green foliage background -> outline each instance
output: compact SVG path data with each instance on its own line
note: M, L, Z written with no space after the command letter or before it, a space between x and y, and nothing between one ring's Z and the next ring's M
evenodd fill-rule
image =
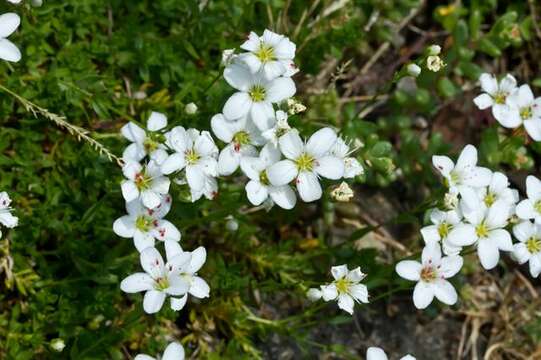
M463 6L425 5L416 22L445 35L426 39L424 46L436 41L444 47L445 70L434 74L424 68L414 93L392 86L389 103L363 120L356 117L364 104L339 102L345 81L338 80L319 92L311 91L313 80L331 58L342 64L351 59L350 69L360 69L380 45L389 40L392 48L407 49L415 34L398 39L394 26L420 4L415 0L354 0L329 15L321 15L332 1L238 0L198 2L185 0L65 0L46 0L41 8L0 3L0 12L15 11L23 18L21 29L10 38L23 51L23 60L18 64L0 63L0 84L55 113L65 115L70 122L91 130L92 135L119 155L126 144L117 131L128 121L145 122L151 110L167 113L171 125L208 129L210 116L220 111L231 90L220 77L221 51L239 46L250 30L260 33L268 27L290 36L298 47L298 98L308 106L308 112L291 120L307 134L323 124L337 125L347 137L361 140L364 146L357 155L368 171L357 180L364 188L398 194L404 205L396 222L421 224L423 211L443 192L430 166L430 155L451 149L436 128L422 145L416 120L420 115L432 125L443 104L456 103L472 109L470 91L482 69L521 71L522 81L541 84L533 75L539 70L535 64L527 70L514 64L534 56L532 19L525 1L465 1ZM119 291L119 280L140 267L132 242L114 235L111 223L125 212L119 188L121 169L43 118L31 115L12 97L0 92L0 189L11 193L20 223L3 244L1 256L14 258L13 279L0 286L0 357L8 359L120 359L141 352L157 354L174 335L196 358L260 358L266 337L273 332L292 338L307 357L315 351L331 351L346 356L346 351L329 343L319 344L312 341L307 330L319 323L349 321L331 305L307 304L304 293L307 288L328 279L328 268L334 264L359 265L371 275L367 279L373 299L403 285L392 273L392 266L376 263L376 250L354 250L353 241L373 228L360 229L338 245L330 241L337 206L328 198L317 204L297 206L296 210L248 213L242 182L222 181L218 200L189 203L185 187L173 187L174 205L168 218L182 230L182 246L188 250L204 244L210 256L200 274L210 282L211 298L200 303L192 301L180 314L164 307L157 317L143 314L140 295L127 296ZM467 141L481 142L483 162L493 168L533 169L539 146L526 147L523 135L511 136L489 122L470 124ZM277 317L265 316L262 303L278 309L278 303L289 304ZM68 346L61 354L53 352L48 344L55 338L62 338ZM358 95L385 92L385 85L377 82ZM227 216L233 216L241 225L236 232L226 231ZM187 116L182 109L191 101L199 106L198 115ZM371 70L375 77L388 70L377 63ZM380 14L367 32L363 30L376 10ZM411 60L422 60L421 50L411 54ZM135 99L136 92L145 92L146 98ZM312 8L301 25L303 14ZM384 56L382 64L392 63Z

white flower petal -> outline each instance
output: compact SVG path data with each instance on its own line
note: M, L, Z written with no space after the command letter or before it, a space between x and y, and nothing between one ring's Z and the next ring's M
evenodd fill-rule
M231 142L235 134L229 120L226 120L223 114L215 114L211 119L211 128L215 136L219 139L227 143Z
M140 144L144 144L143 143L146 137L146 132L140 127L136 124L132 122L130 122L126 124L121 128L121 134L127 139L132 142Z
M179 311L183 309L187 301L188 295L186 294L180 298L176 298L172 297L171 300L171 306L170 304L171 309L175 311Z
M266 90L266 100L272 103L276 103L282 101L291 97L295 94L296 90L295 84L291 78L285 77L280 77L271 81L268 86Z
M172 173L180 170L184 168L185 166L185 155L181 153L174 153L169 156L164 161L161 165L161 170L163 174L168 175Z
M366 360L388 360L388 358L384 351L380 348L376 347L369 347L367 350L366 356Z
M133 181L126 180L121 183L121 189L123 197L127 203L128 202L133 201L139 197L139 191L137 187Z
M349 292L350 294L354 299L363 303L367 303L369 302L368 297L368 290L366 286L362 284L354 284L356 285L351 285L349 288Z
M167 125L167 120L166 116L162 113L156 112L153 111L147 121L147 129L151 131L157 131L162 129L166 127Z
M429 284L419 281L416 285L414 289L413 296L413 300L414 304L417 309L425 309L432 301L434 297L434 291L433 287Z
M337 280L344 278L348 273L348 270L346 265L338 265L340 266L335 266L331 267L331 273L334 279Z
M448 305L453 305L457 302L458 296L456 290L450 282L446 280L438 280L434 285L434 294L437 299L442 302Z
M230 144L223 149L222 150L219 155L218 162L218 173L221 175L228 176L235 172L238 168L240 164L241 160L241 154L235 151L233 145Z
M201 266L202 267L206 260L206 250L204 247L200 246L191 253L191 261L189 266L186 272L193 274L200 270Z
M541 141L541 123L539 118L534 118L536 119L529 119L524 121L524 126L529 136L536 141Z
M338 296L338 292L334 283L330 283L332 284L321 286L322 296L324 301L328 301L336 299Z
M496 78L492 75L487 73L482 73L479 79L481 86L482 89L486 92L490 94L493 94L497 92L498 88L498 82Z
M526 246L523 242L514 244L513 249L513 254L512 254L514 258L519 264L523 264L529 260L531 256L530 252L528 251Z
M9 12L11 13L7 13L0 15L0 38L5 38L9 36L17 29L20 24L20 16L15 13Z
M184 360L185 358L185 353L184 349L181 344L174 342L170 344L169 344L165 350L163 354L162 360Z
M236 120L242 117L247 115L251 108L253 103L250 97L247 93L243 92L237 92L232 95L225 103L222 111L225 117L230 120Z
M458 273L461 269L463 265L463 258L459 256L447 256L442 258L439 270L439 272L444 278L448 278L452 277Z
M512 251L513 249L513 245L512 241L511 236L507 230L503 229L501 229L491 230L488 237L490 241L492 241L500 250L505 251Z
M308 153L316 158L320 158L329 152L334 145L337 139L337 134L333 129L326 127L328 128L323 128L315 132L309 139L306 145L306 150Z
M141 192L141 199L143 203L147 208L152 209L156 208L160 203L161 199L159 195L155 192L151 190L145 190Z
M123 292L130 293L135 293L150 290L154 288L154 281L148 274L144 273L136 273L129 276L122 280L120 287Z
M164 275L164 264L163 259L161 255L156 248L150 247L142 251L140 255L140 259L141 265L145 272L149 274L152 278L156 279Z
M525 220L534 218L537 216L537 212L534 208L534 206L531 200L529 199L525 199L518 203L515 210L518 217Z
M274 164L267 169L267 176L270 183L275 186L282 186L287 184L291 182L298 175L298 171L296 165L290 160L283 160Z
M245 187L247 196L249 200L253 205L257 206L263 203L267 199L269 194L266 186L264 186L258 181L250 180Z
M295 193L291 187L287 185L282 186L272 186L268 187L268 191L270 196L275 203L280 207L287 210L294 208L296 204L297 199Z
M304 144L297 131L290 131L280 137L279 141L280 149L286 158L293 160L297 159L302 153L304 149Z
M534 202L541 199L541 181L534 176L533 175L529 175L526 179L526 189L527 195L530 200Z
M228 84L239 91L246 92L248 91L254 80L252 75L248 67L243 64L239 62L234 62L228 66L224 70L224 77ZM226 114L224 113L228 119L233 119Z
M420 274L422 266L419 262L411 260L404 260L399 262L396 266L395 270L399 276L407 280L414 281L418 281L420 278Z
M151 314L158 312L162 307L166 297L166 294L163 292L155 290L150 290L145 293L143 303L143 308L146 313Z
M353 299L350 295L346 294L340 294L338 297L338 307L343 310L349 313L349 314L353 314L354 303Z
M494 102L491 96L485 93L482 94L473 99L473 101L478 108L482 110L486 109L492 106Z
M303 201L308 202L314 201L320 199L322 195L322 189L318 179L314 172L301 171L296 180L296 184L300 197ZM276 163L278 164L282 162Z
M328 179L337 180L343 177L344 173L344 162L338 158L334 156L327 155L317 159L314 168L315 171L321 176Z
M201 278L196 276L192 278L192 283L189 292L192 295L197 298L204 298L209 297L210 288L209 286L204 279Z
M432 158L432 162L435 168L445 177L449 176L449 173L453 170L455 166L453 162L449 157L445 156L434 155Z
M480 239L478 243L478 255L481 263L484 269L488 270L492 269L497 266L499 259L499 250L496 244L492 243L489 239Z
M536 228L534 224L533 224L529 221L524 221L519 224L513 227L513 233L516 238L521 242L525 242L530 238L536 233Z

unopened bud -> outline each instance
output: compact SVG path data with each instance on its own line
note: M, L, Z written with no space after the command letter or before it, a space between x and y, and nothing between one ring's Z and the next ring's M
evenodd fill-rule
M418 77L421 72L421 68L417 65L412 63L407 66L407 72L410 76L414 77Z
M65 344L63 340L64 339L58 338L54 339L50 342L50 344L51 348L55 351L58 352L62 352L65 347Z
M184 109L187 114L192 115L197 113L198 109L197 105L195 103L191 102L192 103L188 103L185 107L185 109Z
M431 45L428 49L428 54L433 56L435 55L439 55L441 52L441 47L438 45Z
M316 301L322 298L322 294L321 290L314 288L310 288L307 293L307 296L310 301Z

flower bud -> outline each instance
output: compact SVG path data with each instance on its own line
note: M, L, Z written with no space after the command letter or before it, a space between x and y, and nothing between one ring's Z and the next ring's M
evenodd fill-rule
M417 65L412 63L407 66L407 72L410 76L415 77L419 76L420 72L421 74L421 68Z
M439 55L441 52L441 47L438 45L431 45L428 49L428 54L433 56L435 55Z
M191 102L186 105L184 110L188 115L192 115L197 113L198 109L197 105L195 103Z
M307 293L307 296L310 301L316 301L322 298L322 292L318 289L314 288L310 288Z
M238 230L239 226L238 222L234 217L230 216L227 221L226 224L226 229L231 232L234 232Z
M54 338L50 343L51 348L55 351L58 352L62 352L65 347L65 343L64 343L63 339L59 338Z

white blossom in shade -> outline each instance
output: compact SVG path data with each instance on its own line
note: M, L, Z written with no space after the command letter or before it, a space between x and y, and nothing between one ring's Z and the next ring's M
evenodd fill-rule
M515 206L519 199L519 194L517 190L510 188L510 185L507 176L500 172L493 172L490 184L486 187L478 188L477 193L478 201L483 202L488 207L492 206L497 201L503 201L509 205L510 212L509 216L514 215ZM471 203L476 200L471 200L466 203Z
M163 258L156 248L150 247L143 250L140 254L140 261L144 272L135 273L125 278L120 285L122 291L129 293L145 292L143 303L143 307L145 312L150 314L158 312L162 307L167 295L172 296L184 296L190 288L190 284L180 276L180 269L183 269L191 260L191 253L180 253L168 259L167 264L164 264ZM165 242L169 243L178 244L175 242Z
M218 149L208 131L201 131L194 129L190 129L186 130L179 126L174 128L166 134L166 145L174 151L162 164L160 169L166 174L168 174L185 169L185 174L188 185L193 193L199 194L199 197L204 194L209 181L209 177L213 178L217 176L217 163Z
M447 279L452 277L459 272L463 264L463 258L457 255L442 257L440 247L436 244L432 244L424 247L422 254L422 258L421 263L413 260L404 260L398 263L395 269L399 276L407 280L413 281L417 281L413 294L413 301L416 308L420 309L424 309L432 303L434 296L440 301L450 306L457 302L457 293L453 286Z
M386 354L381 348L377 347L370 347L367 349L366 356L366 360L388 360L388 358ZM400 360L416 360L416 358L411 355L408 354L408 355L401 357Z
M232 62L238 55L235 54L235 49L227 49L222 52L221 66L227 66L231 64Z
M211 120L211 127L215 136L227 144L221 151L218 158L218 173L221 175L230 175L237 170L240 165L242 157L253 157L257 155L257 150L255 146L259 146L264 144L265 140L261 137L260 132L251 121L248 121L247 117L243 117L235 121L227 121L222 114L215 114Z
M276 122L273 127L269 129L262 132L262 137L275 146L278 146L278 139L290 130L292 130L288 123L288 117L287 113L279 109L276 113Z
M517 89L517 84L516 80L512 75L508 74L498 82L495 76L487 73L482 73L479 79L481 87L484 92L473 100L477 107L482 110L492 107L492 113L496 120L504 127L513 128L519 126L520 122L517 123L516 118L509 117L510 107L508 103L509 96L513 94Z
M211 200L215 199L218 194L218 184L215 178L210 176L205 176L204 181L204 186L200 189L196 189L192 188L190 189L192 202L199 200L203 196L208 199Z
M520 201L516 207L516 215L520 218L524 220L533 219L537 224L541 224L541 181L534 176L530 174L526 179L526 189L527 199Z
M341 138L339 137L332 148L330 153L335 156L341 159L344 163L344 178L353 178L363 173L364 169L355 157L349 156L353 151L350 150L350 146Z
M11 228L18 226L18 217L12 215L12 209L10 206L12 201L7 192L0 192L0 223L6 227ZM1 238L1 231L0 236Z
M477 149L472 145L466 145L459 156L456 164L447 156L433 155L432 160L433 164L443 177L451 193L459 193L464 197L471 199L474 192L474 188L484 187L489 185L492 177L492 172L486 168L477 166ZM477 205L473 202L472 206Z
M295 85L292 79L287 77L281 77L271 80L265 79L260 73L252 74L246 65L237 61L228 66L224 71L224 77L229 84L238 91L231 96L224 105L223 114L228 120L237 120L247 115L262 132L274 126L275 118L273 103L278 103L294 95L296 91Z
M280 160L281 156L280 152L272 143L268 143L262 149L258 157L251 157L243 158L241 162L241 168L246 176L250 179L245 188L249 202L256 206L260 205L270 197L272 202L285 209L292 209L296 204L296 195L290 186L286 184L285 185L275 186L270 183L267 173L268 168Z
M250 33L248 39L240 47L248 52L239 55L239 59L243 61L248 67L252 73L262 73L265 79L270 80L274 79L280 76L290 76L298 71L293 61L296 49L296 45L286 37L275 33L269 30L264 30L264 34L260 37L254 32Z
M206 281L197 275L198 272L206 261L206 251L204 247L199 247L191 252L184 252L179 244L175 242L166 242L165 245L167 259L175 259L180 256L189 257L190 261L185 263L177 269L175 271L175 276L177 276L184 282L188 284L188 290L181 298L173 297L171 299L171 308L176 311L181 310L185 305L189 294L200 299L209 297L210 288Z
M500 255L500 251L513 251L513 246L510 234L505 228L507 226L510 212L510 205L504 201L500 200L495 202L492 206L488 207L483 203L474 208L466 206L462 206L463 215L467 223L458 225L448 234L448 241L452 244L459 246L464 246L476 244L478 256L483 268L489 270L495 267L498 263Z
M144 354L139 354L133 359L136 360L185 360L185 351L182 345L178 343L174 342L168 345L161 357L154 358L154 357Z
M349 271L346 264L345 265L331 267L331 273L334 279L332 283L320 286L322 297L324 301L330 301L337 300L339 308L353 315L353 310L355 302L360 303L368 303L368 291L366 285L360 283L367 275L362 273L359 267Z
M420 229L421 234L426 245L432 245L440 243L444 254L449 255L458 255L462 248L453 244L448 241L448 236L455 226L461 224L462 216L461 212L457 210L442 211L438 209L432 209L430 212L430 221L433 223Z
M333 180L337 180L343 177L344 173L344 162L339 158L329 153L336 141L338 135L330 128L323 128L314 133L305 144L297 132L293 130L280 137L279 142L281 151L287 159L278 162L267 169L267 175L271 184L275 186L282 186L287 184L294 180L300 196L303 201L308 202L321 198L322 194L322 189L318 178L319 176Z
M21 58L21 53L17 46L6 38L16 31L20 24L20 18L17 14L13 13L6 13L1 15L0 16L0 59L13 62L18 62Z
M164 114L156 112L152 112L147 122L147 131L146 131L133 122L129 122L121 128L122 135L127 139L132 142L123 152L123 159L127 161L140 162L147 154L153 160L160 164L168 157L164 143L165 137L161 132L167 125L167 119Z
M160 166L151 160L144 168L139 162L129 162L125 163L122 169L124 175L127 179L121 183L121 188L124 199L128 202L132 201L140 197L144 206L150 209L157 207L160 204L162 196L168 193L170 184L170 180L164 176L160 169Z
M529 269L531 276L535 278L538 277L541 272L541 225L532 223L529 221L525 221L513 227L513 233L515 237L520 242L513 244L513 252L512 254L516 261L522 264L529 262Z
M529 85L526 84L519 87L518 90L509 96L507 102L510 109L504 118L498 121L503 124L504 122L509 125L514 125L506 127L517 127L521 124L523 124L530 137L537 141L541 141L541 97L535 98L533 93Z
M169 212L171 205L171 196L167 194L161 198L160 205L152 209L145 208L139 198L125 204L128 214L117 219L113 225L113 231L119 236L126 238L133 238L135 245L139 252L149 247L153 247L155 243L155 239L162 241L180 241L181 235L178 229L170 222L162 218Z

